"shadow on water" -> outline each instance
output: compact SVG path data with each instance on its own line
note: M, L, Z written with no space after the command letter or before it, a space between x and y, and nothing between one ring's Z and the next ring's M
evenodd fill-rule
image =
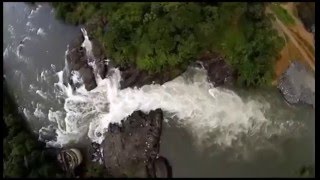
M5 117L9 115L9 114L13 114L17 116L20 120L24 127L28 127L28 128L31 132L31 129L25 118L20 114L18 110L18 106L15 101L10 92L13 92L9 90L6 80L3 77L3 117ZM9 131L6 124L4 120L2 122L4 129L3 133L3 137L5 137L8 135L8 131Z

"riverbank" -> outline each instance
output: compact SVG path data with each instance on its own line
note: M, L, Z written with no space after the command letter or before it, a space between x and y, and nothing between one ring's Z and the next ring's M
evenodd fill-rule
M112 66L118 67L122 72L121 90L130 87L140 87L150 84L163 84L173 79L183 73L188 65L193 64L188 60L182 58L182 62L174 65L150 64L148 66L148 61L141 63L137 57L131 57L130 48L139 56L141 49L133 50L134 47L122 47L114 49L109 46L118 46L115 41L120 41L125 35L120 36L113 34L112 29L120 28L127 28L122 24L133 25L129 23L138 22L128 20L122 23L118 22L114 24L113 20L109 17L108 21L104 20L100 20L102 16L99 13L91 15L97 18L87 23L88 14L84 14L84 19L78 20L73 18L72 23L85 23L85 30L81 30L85 36L74 41L78 44L70 46L67 60L70 64L69 71L78 70L84 78L84 83L87 90L93 90L97 85L94 79L94 72L82 59L95 58L98 65L100 61L102 66L97 66L97 72L104 72L100 76L105 78ZM221 51L220 55L209 51L201 56L194 54L192 57L199 61L198 66L204 67L208 73L208 78L214 86L221 86L227 85L232 86L236 80L242 85L247 86L266 85L272 74L268 68L272 67L272 59L277 55L277 51L281 46L278 42L267 40L265 34L261 35L261 41L254 42L260 44L265 49L255 49L251 52L244 49L240 52L236 50L236 54L230 54L231 48L240 44L233 44L227 39L220 40L222 44L227 43L225 48L217 47L213 49ZM137 176L130 172L133 168L130 164L121 164L116 167L114 163L108 164L113 159L107 155L104 159L105 164L115 176ZM245 42L246 34L243 35L241 31L247 28L239 25L241 28L236 30L238 25L231 25L230 29L235 31L228 32L241 42L241 36ZM84 12L83 8L90 5L84 4L77 6L65 5L71 8L75 8L76 13L81 17ZM71 11L69 14L63 14L64 9L59 9L60 5L56 5L61 16L68 22L68 17L75 18ZM266 62L254 60L260 58L269 62L264 65L266 69L258 69L254 66ZM82 41L87 43L92 43L92 48L87 46L85 50L80 47ZM276 55L273 57L263 57L265 52L270 50ZM227 10L233 9L233 6L223 5L219 8ZM141 172L138 176L148 176L146 172L142 173L142 167L134 172ZM264 19L264 14L261 14L263 21L268 28L268 20ZM113 59L105 65L101 63L106 59ZM84 72L80 71L85 65L88 70ZM129 143L122 145L129 147L134 144ZM105 152L113 154L111 151L106 151L110 148L104 148ZM116 136L107 138L112 142ZM119 10L121 14L121 6L116 5ZM268 34L276 38L277 34ZM111 17L113 19L112 12L108 12ZM242 59L244 55L250 59ZM132 151L139 154L139 150ZM107 37L109 33L114 36ZM260 31L260 33L266 33L269 29L265 32ZM245 48L248 45L242 44ZM118 27L121 23L123 27ZM253 36L258 32L253 32ZM255 68L249 70L248 67ZM91 49L93 56L90 55ZM227 54L223 57L221 54ZM157 58L153 61L159 61ZM109 38L113 38L112 42ZM127 50L127 54L123 53ZM127 134L123 132L119 134ZM138 39L135 40L141 43ZM105 26L108 26L106 30ZM129 39L134 37L128 37ZM237 55L237 57L231 57Z
M267 9L267 11L275 15L276 21L274 21L273 26L278 30L279 34L285 37L286 43L283 49L281 50L280 55L275 64L275 68L276 78L273 82L274 85L276 85L279 79L293 61L295 60L299 61L309 67L311 71L315 72L315 50L314 35L306 29L300 18L298 14L297 6L302 6L298 3L291 2L289 3L279 3L280 8L283 8L293 20L293 24L284 24L271 9ZM300 13L306 13L305 11Z
M109 139L116 143L118 148L112 149L112 143L106 143L111 151L102 153L110 153L106 161L114 161L112 154L120 154L117 158L126 175L120 176L135 176L125 159L135 164L133 157L127 157L135 152L141 158L160 156L154 160L160 166L150 165L158 171L149 173L153 177L168 177L166 158L172 167L173 177L182 176L205 176L209 177L224 176L267 176L271 174L275 176L290 175L293 170L304 164L312 164L312 136L296 133L307 126L311 133L314 126L305 123L314 121L314 111L293 106L290 112L283 111L286 105L275 105L273 100L282 102L281 96L273 95L269 91L263 96L266 100L260 99L261 88L255 94L247 88L242 89L249 96L242 96L239 88L233 85L235 72L229 63L225 56L209 54L203 58L196 58L188 65L200 68L187 68L187 71L172 80L166 77L159 78L140 73L141 70L131 68L127 76L131 80L120 81L120 77L128 67L120 67L121 72L114 68L114 60L108 61L106 56L98 50L102 45L95 46L97 41L92 34L92 30L87 25L81 32L80 27L74 27L68 31L69 26L57 21L53 17L54 11L43 4L35 9L29 9L22 3L6 3L6 20L4 27L10 27L5 33L6 41L6 54L4 62L6 69L11 69L3 76L10 81L12 90L19 104L19 108L31 125L37 123L38 128L31 129L36 133L38 132L43 141L48 140L53 144L67 148L82 144L86 147L90 146L91 141L96 141L105 131L109 122L117 122L129 128L113 125L109 134ZM173 142L159 148L167 148L168 154L157 153L157 148L148 147L150 134L144 137L145 131L160 128L148 127L148 122L153 120L148 112L157 108L163 109L164 118L160 120L167 125L169 121L178 123L178 127L172 127L172 131L186 130L193 138L176 134L161 137L162 142ZM224 146L245 145L243 149L248 158L252 156L257 147L264 149L262 155L274 148L279 154L273 158L251 159L254 165L248 166L249 161L240 161L238 167L234 163L222 164L239 153L238 148L233 151L223 151ZM94 151L82 151L87 158L83 165L89 166L93 154L95 159L101 151L94 145ZM16 57L15 45L21 41L21 37L29 38L20 54L27 58L22 62L22 56ZM86 91L81 85L81 77L75 69L79 69L87 75L85 83L92 83L86 86L93 89ZM193 148L197 149L206 146L205 152L202 158L189 151L189 144L194 144ZM269 124L267 133L262 129L253 128L260 125L264 127L264 123ZM214 159L209 158L216 151L225 152ZM151 139L151 143L155 144L159 142L158 133L154 133L156 138ZM244 139L242 132L257 132ZM47 35L39 35L35 32L41 28ZM78 40L77 47L72 47L71 39ZM138 126L133 128L135 121L142 122L143 127ZM116 166L111 163L112 172L119 171ZM140 173L145 175L140 160L139 165ZM103 66L98 68L98 72L92 60ZM7 66L18 61L20 66ZM39 132L39 128L50 130L48 134L44 131ZM25 14L14 14L14 10L19 10ZM75 87L72 94L68 82ZM266 112L269 105L276 110ZM127 81L128 88L120 87ZM227 87L230 82L231 88L225 89L217 86ZM150 152L143 156L145 147ZM96 175L102 175L93 169L92 173ZM239 174L239 169L243 169L244 174ZM138 141L134 141L136 136L141 137ZM73 78L69 79L68 73L71 73ZM130 136L131 131L135 133L134 137ZM281 173L283 165L287 168ZM84 36L86 29L89 37ZM104 167L101 171L108 172ZM210 147L213 143L218 146ZM135 86L143 88L129 88ZM136 144L140 148L133 148ZM260 170L266 174L259 174ZM30 28L35 29L33 34ZM45 54L49 51L54 54ZM78 170L83 173L87 170ZM68 51L65 50L69 43ZM98 74L104 79L99 79ZM136 115L127 119L132 114ZM53 20L47 20L48 16ZM187 170L188 174L182 174ZM157 82L152 84L153 79Z
M57 13L57 17L69 23L76 24L86 24L89 37L98 41L103 45L102 51L123 71L132 68L144 71L150 76L158 74L169 74L167 79L171 79L184 71L187 66L195 62L205 52L218 53L223 56L226 63L230 65L237 75L236 81L240 84L246 86L252 86L269 85L273 75L272 68L273 62L283 44L283 40L272 30L269 19L264 12L266 4L262 3L219 3L215 4L205 3L129 3L125 4L113 3L98 3L94 4L82 3L73 4L67 3L53 3ZM180 18L180 22L176 22L176 15ZM135 18L128 17L131 12ZM163 26L169 27L163 30ZM218 19L215 14L219 14Z

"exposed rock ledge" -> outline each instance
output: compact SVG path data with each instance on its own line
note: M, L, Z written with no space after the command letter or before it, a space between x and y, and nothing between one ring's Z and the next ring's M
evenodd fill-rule
M137 69L136 67L132 66L128 67L120 67L122 79L120 83L120 88L123 89L129 87L141 87L144 85L155 83L160 85L172 80L181 74L186 70L186 67L179 67L167 68L166 71L160 73L150 74L145 71ZM84 40L84 37L79 29L79 36L73 41L69 47L69 52L67 56L67 61L69 65L69 71L78 71L82 77L85 88L89 91L93 89L97 86L94 76L93 69L87 63L87 58L85 49L80 46ZM223 57L216 54L210 53L206 53L198 59L202 63L203 67L207 70L208 74L208 80L212 82L214 86L229 85L233 83L235 78L235 74L230 65L228 65ZM107 76L108 68L104 61L107 59L107 55L102 47L101 42L92 37L92 29L96 27L95 23L91 23L86 25L87 33L88 31L89 38L92 43L92 48L93 54L95 58L98 74L103 78ZM72 81L69 75L68 80L70 84L76 86ZM112 66L110 63L110 67Z
M153 82L160 85L172 80L178 76L183 73L183 68L179 69L178 68L172 69L168 68L164 73L158 73L151 75L144 71L139 70L134 67L131 67L126 69L122 69L122 75L121 88L134 87L140 87L147 84L152 84ZM207 70L208 74L208 79L215 87L224 85L227 86L232 85L236 77L235 74L230 65L228 65L223 57L216 54L208 54L199 58L198 62L202 64L200 65Z
M97 86L93 70L94 69L90 66L89 66L87 62L89 57L86 55L86 51L85 48L81 47L84 38L80 30L79 32L79 36L73 41L71 43L69 47L67 57L68 67L69 72L76 71L78 71L81 76L82 79L86 89L89 91L93 89ZM93 40L92 39L93 53L97 69L97 73L99 74L101 78L105 78L108 71L106 70L108 70L107 66L104 61L106 57L103 52L102 53L101 47L97 41ZM70 73L68 77L68 81L72 86L77 86L73 81L72 83L71 75Z
M145 114L140 111L133 112L120 126L116 124L110 124L108 132L105 133L105 139L101 145L103 149L103 160L109 174L115 177L167 177L170 175L170 168L164 157L159 157L159 151L161 131L162 127L163 115L161 109L156 109L158 110L152 111L148 114Z

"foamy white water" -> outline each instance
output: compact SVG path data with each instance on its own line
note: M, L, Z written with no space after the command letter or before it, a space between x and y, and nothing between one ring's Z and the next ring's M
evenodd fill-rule
M89 92L82 86L73 93L69 88L64 86L66 97L64 108L66 112L66 118L57 120L61 124L66 124L66 129L58 128L57 131L58 136L56 142L49 142L49 145L58 146L62 146L66 144L70 141L78 141L86 135L94 142L101 143L103 139L101 135L106 131L110 123L118 123L136 110L140 110L147 113L151 110L161 108L168 115L176 117L178 123L183 126L189 129L200 144L206 142L210 139L210 143L225 147L230 147L234 141L244 134L248 136L262 136L267 139L272 135L287 134L286 130L295 124L291 121L275 123L267 119L264 114L265 110L269 108L268 104L262 104L254 100L244 101L236 94L229 90L218 88L213 88L211 84L206 80L206 71L202 69L190 69L196 74L191 80L184 76L179 77L162 85L147 85L139 89L128 88L123 90L119 90L120 74L119 70L115 69L113 75L103 80L99 79L97 88ZM214 139L211 138L214 133Z
M46 93L41 90L36 90L36 94L37 94L43 98L43 99L47 99L48 98Z
M30 120L31 118L31 114L29 110L25 108L23 108L23 113L27 120Z
M41 104L37 103L36 108L34 112L34 116L38 118L42 119L46 118L46 116L44 112L42 110L43 108Z
M16 38L15 37L15 31L12 25L9 25L8 28L8 30L12 39Z
M31 10L31 11L28 17L29 19L35 17L35 16L39 11L42 6L43 5L37 5L37 8L35 10Z
M37 31L37 35L43 36L47 35L46 34L42 28L39 28Z
M7 58L9 55L8 47L6 47L3 53L3 58Z
M86 52L88 56L92 55L92 44L90 40L89 39L88 34L87 36L87 31L83 28L81 28L82 34L83 32L84 40L81 46L86 48Z
M233 91L221 88L215 88L207 80L207 74L204 69L196 68L190 68L187 72L173 80L162 85L154 84L150 85L146 85L139 89L135 88L128 88L120 90L121 75L119 69L112 69L113 73L107 78L103 79L96 77L98 87L88 92L83 85L73 92L70 85L64 86L63 81L64 71L56 72L59 80L55 85L59 94L65 97L64 109L66 113L63 119L61 114L56 117L53 110L49 112L50 116L49 119L60 124L56 128L57 140L46 142L50 146L63 146L71 142L76 142L87 136L94 142L100 143L104 140L103 133L106 132L110 123L118 123L136 110L140 110L147 113L160 107L165 113L165 119L175 120L177 123L186 128L192 133L198 144L218 145L222 147L231 147L244 135L250 138L256 136L267 139L273 135L277 135L288 134L296 126L303 126L289 120L284 122L280 119L270 120L266 118L265 113L271 106L266 102L262 103L254 100L244 100ZM85 39L82 46L86 48L88 55L92 55L92 45L88 38L86 31L82 29ZM82 84L80 74L72 71L72 81Z

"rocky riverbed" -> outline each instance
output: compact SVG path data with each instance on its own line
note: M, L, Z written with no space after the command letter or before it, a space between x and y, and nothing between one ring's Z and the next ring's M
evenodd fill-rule
M121 125L115 124L110 124L108 131L105 135L105 141L100 145L96 144L92 144L93 151L90 151L91 161L100 162L106 166L108 173L114 177L171 177L171 168L170 164L166 158L159 155L159 149L163 117L161 109L158 109L147 114L137 111L131 114ZM89 37L92 44L93 57L88 56L86 49L81 46L85 38L79 30L79 36L70 44L67 52L68 72L70 72L67 80L74 88L78 86L78 82L74 81L71 75L76 71L79 73L85 86L88 91L94 89L97 85L94 74L98 72L102 79L107 76L108 70L113 65L104 61L108 58L103 51L100 43L94 39ZM173 79L183 73L183 69L171 69L163 73L150 74L145 71L141 71L134 67L127 67L129 68L120 67L122 76L121 87L123 89L129 87L140 87L147 84L157 83L162 84ZM195 66L201 66L207 70L209 80L216 86L232 84L234 77L234 73L221 56L210 54L199 59ZM86 62L92 57L96 64L96 71ZM90 36L90 31L87 32Z
M141 87L144 85L155 83L158 84L163 84L175 78L180 75L184 72L183 68L170 69L163 73L159 73L151 74L143 70L139 70L135 67L120 67L122 79L121 84L121 89L129 87ZM80 34L71 44L68 51L67 59L69 66L69 72L78 71L81 76L86 89L90 91L97 86L94 76L93 69L87 63L87 57L85 49L81 47L84 37ZM235 74L232 69L225 61L223 57L216 54L210 54L199 58L198 62L202 64L200 65L207 70L208 74L209 81L213 83L214 86L229 85L233 83L235 78ZM94 40L92 42L93 49L99 49L101 50L93 50L93 52L96 62L98 74L103 78L107 77L108 67L105 61L108 57L104 54L98 41ZM76 85L69 75L69 83Z
M92 144L93 152L91 152L92 160L103 163L110 175L114 177L172 177L170 164L166 158L159 155L159 150L163 117L161 109L157 109L146 114L140 111L135 111L120 124L110 124L108 131L104 134L105 139L101 145L96 144ZM112 62L105 61L108 58L101 45L98 41L89 37L93 47L92 51L94 57L87 56L85 48L81 47L84 38L79 30L79 36L73 41L69 47L67 57L69 75L68 82L77 88L77 83L72 80L71 75L73 71L77 71L80 75L87 91L94 89L97 85L95 78L94 73L98 73L103 78L108 77L108 69L112 67ZM284 98L289 104L304 103L314 106L314 78L306 68L298 62L294 62L282 76L279 83L278 87ZM215 87L220 86L228 87L233 85L237 75L225 61L223 57L217 54L208 53L200 58L193 65L206 69L208 74L208 79ZM122 89L129 87L142 87L143 85L155 83L162 84L173 79L181 74L185 70L181 69L170 69L164 73L149 74L134 67L120 67L122 79L120 83ZM92 57L96 64L96 72L86 61Z
M147 114L137 111L133 112L120 126L116 124L110 124L108 132L105 133L105 139L101 145L103 149L103 159L109 173L116 177L155 177L154 163L155 163L159 156L160 140L163 117L162 110L158 109ZM161 174L166 174L167 168L162 169Z

